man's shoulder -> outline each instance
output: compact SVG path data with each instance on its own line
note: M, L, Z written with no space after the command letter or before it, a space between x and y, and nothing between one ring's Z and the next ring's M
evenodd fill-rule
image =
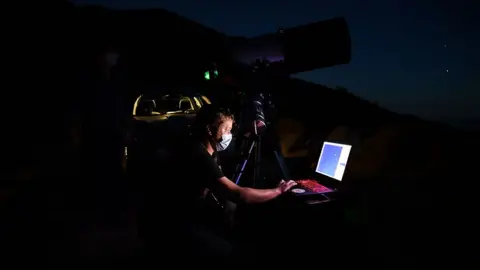
M174 156L172 160L176 164L175 168L190 168L194 172L201 162L198 162L205 159L201 151L202 149L197 145L192 143L188 143L178 148L175 152ZM182 169L177 173L184 174L188 174L193 173L188 169Z
M183 157L190 157L197 158L204 157L208 156L208 153L205 148L201 143L193 142L189 142L191 143L186 144L181 151Z

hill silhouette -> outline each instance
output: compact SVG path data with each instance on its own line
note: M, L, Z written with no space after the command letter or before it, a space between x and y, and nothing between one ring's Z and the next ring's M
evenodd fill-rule
M469 145L469 152L479 146L477 142L473 139L477 133L456 129L447 125L423 120L414 116L397 114L368 101L355 96L344 89L334 89L297 79L281 80L276 86L277 106L282 124L279 128L281 133L287 134L292 132L303 133L283 152L287 156L307 156L306 148L317 155L322 145L318 142L327 139L353 144L350 172L357 174L351 177L359 177L366 174L360 178L388 176L388 173L398 174L401 167L402 174L428 173L433 174L443 174L446 170L445 164L452 163L459 157L450 155L451 152L463 153L466 149L460 146ZM409 148L415 149L416 155L408 155ZM363 160L359 157L368 158L369 155L376 160ZM293 128L287 124L293 122L297 122ZM293 153L302 149L303 153Z

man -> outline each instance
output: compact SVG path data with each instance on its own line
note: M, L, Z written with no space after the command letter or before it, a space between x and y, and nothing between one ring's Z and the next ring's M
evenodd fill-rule
M224 198L232 201L246 203L261 203L269 201L276 198L288 190L296 184L293 180L288 182L282 181L276 188L270 189L257 189L241 187L234 183L224 175L216 159L216 153L227 148L232 139L231 131L234 121L232 114L228 110L219 109L212 105L205 105L198 113L195 121L192 127L192 133L193 141L188 150L189 158L186 160L192 160L191 164L185 164L190 168L184 172L188 179L192 182L191 191L193 196L203 194L204 189L210 189L215 193Z
M230 256L227 242L213 233L202 219L209 217L205 205L205 195L211 191L218 197L235 202L249 204L266 202L276 198L287 191L296 184L292 181L281 181L277 187L269 189L256 189L238 186L224 175L216 159L216 152L227 148L232 138L231 130L234 122L232 114L226 110L219 109L211 105L205 105L198 113L191 130L192 140L180 153L177 164L173 169L177 172L172 172L174 186L178 186L176 194L180 197L168 204L175 210L171 212L176 228L185 228L182 234L190 239L183 239L187 247L198 247L191 252L197 255L201 252L209 252L201 256L221 257L225 258Z

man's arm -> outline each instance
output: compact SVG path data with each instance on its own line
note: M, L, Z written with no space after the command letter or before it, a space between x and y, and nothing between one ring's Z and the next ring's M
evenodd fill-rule
M257 189L242 187L237 185L226 177L218 166L211 157L204 157L200 160L205 160L204 169L206 169L207 175L214 181L210 185L214 193L222 196L234 202L255 203L259 203L266 202L275 198L287 191L297 183L292 181L286 182L282 181L277 188L269 189Z
M266 202L275 198L282 194L282 190L280 188L268 189L257 189L242 187L239 186L224 176L224 177L218 179L217 183L213 187L214 191L216 191L224 196L228 199L232 201L237 203L242 202L250 204L255 203L261 203Z
M269 201L276 198L282 194L287 191L297 183L290 181L288 182L282 181L278 187L271 189L257 189L244 187L240 187L224 176L218 179L217 183L213 187L216 191L223 195L228 199L233 201L237 203L242 202L249 204L261 203Z

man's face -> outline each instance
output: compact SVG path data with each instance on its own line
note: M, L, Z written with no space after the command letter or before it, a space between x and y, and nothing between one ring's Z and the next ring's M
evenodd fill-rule
M214 139L218 142L220 142L222 140L222 136L224 135L231 134L231 132L233 125L233 120L230 118L225 118L224 120L223 118L218 127L218 128L217 132L214 135Z

